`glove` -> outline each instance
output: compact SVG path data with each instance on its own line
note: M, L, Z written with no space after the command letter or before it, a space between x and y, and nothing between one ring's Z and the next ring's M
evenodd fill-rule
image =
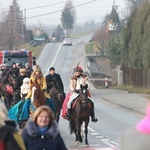
M79 93L79 90L75 89L74 88L73 92L78 93Z
M43 92L46 92L46 89L43 89Z

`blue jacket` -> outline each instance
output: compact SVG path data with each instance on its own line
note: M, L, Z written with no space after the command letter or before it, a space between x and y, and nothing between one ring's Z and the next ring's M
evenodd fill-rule
M61 136L58 129L57 123L54 120L50 126L47 131L42 134L39 130L38 126L35 123L35 122L30 119L27 123L25 128L22 133L22 137L23 139L27 150L67 150L67 149Z

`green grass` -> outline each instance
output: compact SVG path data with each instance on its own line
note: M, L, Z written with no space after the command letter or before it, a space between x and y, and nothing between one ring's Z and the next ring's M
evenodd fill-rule
M85 35L92 33L90 32L85 32L83 33L75 34L71 36L72 39L84 36Z
M28 44L24 44L20 45L18 49L26 49L32 51L34 57L35 55L36 59L40 54L41 53L43 48L44 48L45 44L40 45L36 46L35 47L27 43Z
M135 87L131 86L112 86L109 88L116 89L125 90L129 92L130 93L137 93L146 94L150 94L150 89L142 88Z
M96 43L92 42L91 42L87 44L85 48L86 53L96 53L100 51L97 49Z

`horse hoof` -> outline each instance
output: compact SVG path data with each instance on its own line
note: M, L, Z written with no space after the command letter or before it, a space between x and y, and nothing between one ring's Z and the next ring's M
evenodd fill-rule
M78 146L80 143L78 140L75 144L75 146Z
M84 144L86 145L84 146L89 147L89 144L87 143Z

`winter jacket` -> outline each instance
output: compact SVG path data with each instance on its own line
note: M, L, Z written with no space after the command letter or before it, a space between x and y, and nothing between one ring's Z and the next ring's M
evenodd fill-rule
M25 69L27 70L26 75L30 78L31 75L33 71L34 70L30 67Z
M35 79L40 86L43 91L45 89L46 91L47 86L46 81L42 73L38 76L36 76L34 72L31 74L29 85L30 85L30 88L34 82L35 84ZM32 95L31 89L26 97L26 99L31 98L31 93ZM45 97L49 98L50 97L45 91L44 95L45 93Z
M54 74L54 75L49 74L49 75L46 76L47 90L48 91L52 88L53 84L52 86L52 82L56 82L54 83L57 84L59 89L60 88L63 92L64 90L64 88L62 80L59 74L55 73Z
M24 145L23 141L19 133L18 132L17 126L15 122L11 120L7 120L9 121L5 121L5 125L0 127L0 150L26 150L25 146Z
M67 150L67 149L61 136L58 129L57 123L54 121L47 130L47 131L42 134L39 130L37 125L30 119L27 123L25 128L22 133L22 137L26 146L26 149L29 150Z

